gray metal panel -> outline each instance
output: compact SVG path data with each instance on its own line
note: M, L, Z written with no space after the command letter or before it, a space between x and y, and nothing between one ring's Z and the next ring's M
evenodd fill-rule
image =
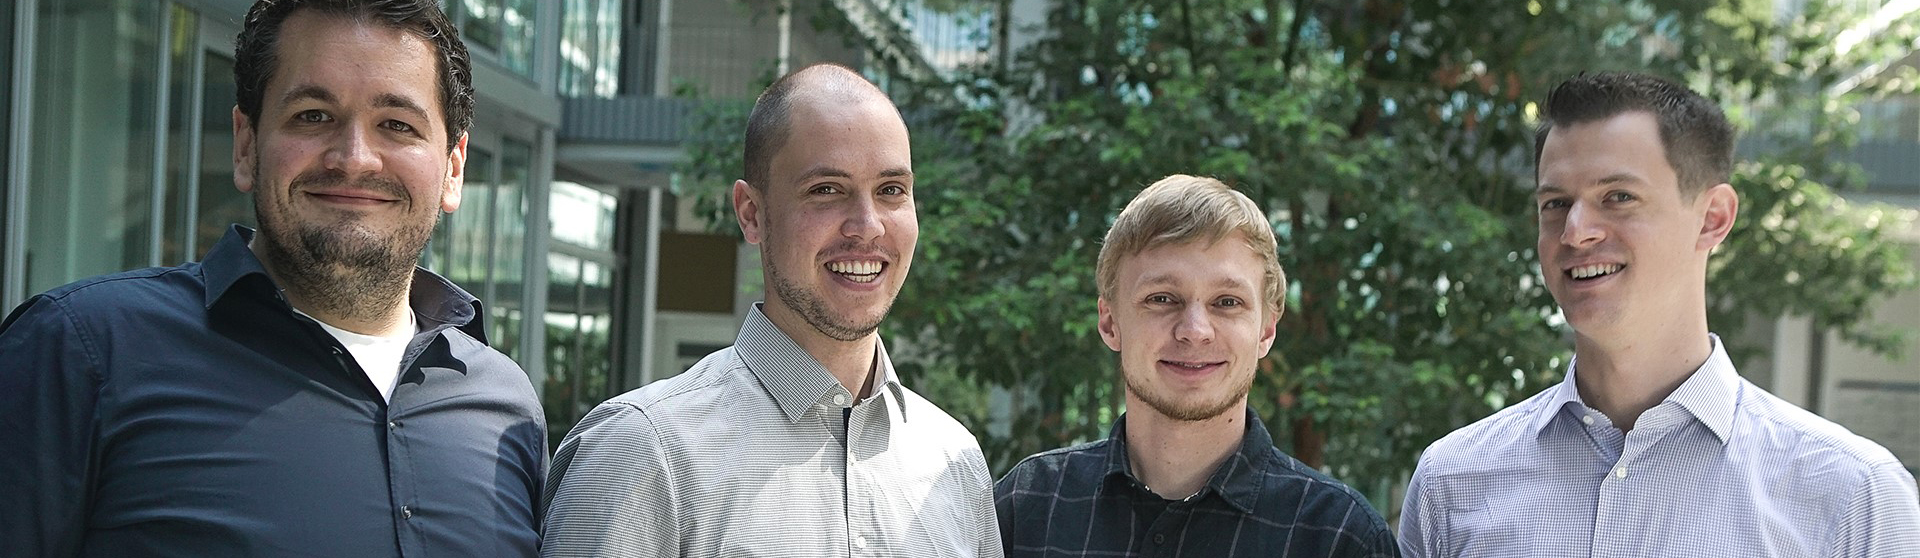
M646 96L621 96L613 98L569 98L564 101L562 123L558 131L558 139L566 142L679 144L687 137L686 126L697 101L687 99Z
M1905 140L1862 141L1852 152L1849 158L1862 166L1868 176L1867 193L1893 193L1920 194L1920 142Z

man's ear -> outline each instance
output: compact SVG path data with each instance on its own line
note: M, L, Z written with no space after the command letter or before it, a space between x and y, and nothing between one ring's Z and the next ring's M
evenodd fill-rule
M254 189L256 177L254 175L256 157L255 148L255 134L252 122L236 104L232 110L233 133L234 137L233 155L234 185L240 192L249 193Z
M441 197L441 211L445 213L451 213L457 210L462 200L464 183L464 165L467 159L467 147L469 135L463 132L449 154L448 171Z
M1721 183L1699 193L1695 203L1697 208L1702 209L1702 223L1697 242L1696 248L1701 251L1710 251L1722 243L1729 234L1737 216L1739 201L1738 195L1730 184Z
M1121 341L1114 318L1112 309L1105 298L1101 297L1097 302L1098 316L1097 329L1106 345L1113 351L1117 352L1121 350Z
M764 240L765 217L762 213L764 202L760 197L762 193L743 180L736 180L732 189L732 202L737 223L741 230L744 238L750 243L758 245Z

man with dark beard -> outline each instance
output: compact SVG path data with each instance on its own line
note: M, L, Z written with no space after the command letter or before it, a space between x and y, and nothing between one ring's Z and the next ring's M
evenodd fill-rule
M0 492L0 546L19 556L533 556L537 545L537 503L545 468L544 418L525 372L485 344L479 303L446 280L414 266L441 212L458 208L473 99L466 50L434 0L261 0L250 11L235 47L239 105L234 109L236 187L253 195L260 232L237 226L201 262L90 278L34 296L0 324Z
M744 237L761 247L768 299L751 310L733 346L711 354L685 373L617 397L598 406L567 435L555 456L542 556L674 557L781 556L943 557L1000 556L988 471L975 439L961 424L901 384L876 331L907 276L918 233L908 132L895 107L876 87L845 67L821 65L805 68L774 83L755 103L746 132L744 179L733 184L732 201Z
M1397 557L1393 536L1378 513L1356 492L1281 452L1246 401L1257 365L1273 346L1286 288L1271 224L1253 201L1215 179L1174 174L1146 188L1121 211L1106 237L1097 259L1098 333L1118 356L1126 390L1126 409L1107 439L1037 454L1016 465L995 487L1000 526L1009 557L1099 556L1236 557Z

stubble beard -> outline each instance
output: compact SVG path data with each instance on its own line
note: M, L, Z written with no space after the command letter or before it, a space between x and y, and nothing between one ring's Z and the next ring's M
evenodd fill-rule
M817 331L834 340L848 342L860 340L876 331L880 323L889 312L897 292L888 298L878 315L869 321L857 322L834 313L820 297L791 281L781 272L773 257L767 257L766 269L768 280L782 305L800 316Z
M407 215L407 222L389 238L384 238L347 217L324 225L296 224L286 205L290 200L279 200L283 207L267 207L268 200L256 193L254 203L260 230L261 252L275 273L274 280L320 312L357 320L379 320L397 304L405 304L412 272L440 217L437 210L422 216ZM293 197L303 183L346 181L335 172L316 176L300 175L284 193ZM391 181L363 180L357 185L371 190L394 193L408 200L404 186Z
M1254 374L1242 374L1243 379L1238 381L1224 396L1216 400L1207 400L1186 402L1154 390L1134 374L1122 372L1128 391L1156 412L1176 421L1191 422L1203 421L1219 417L1237 404L1249 393Z

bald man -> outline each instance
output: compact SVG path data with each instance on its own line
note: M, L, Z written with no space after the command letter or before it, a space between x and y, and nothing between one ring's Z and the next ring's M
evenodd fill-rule
M873 85L844 67L818 64L781 78L757 99L746 130L744 179L734 182L731 200L744 237L761 248L767 297L751 309L734 345L709 355L685 373L613 398L589 413L561 442L550 476L542 556L1002 556L989 472L975 438L954 419L900 383L877 331L908 274L918 234L908 133L894 105Z

